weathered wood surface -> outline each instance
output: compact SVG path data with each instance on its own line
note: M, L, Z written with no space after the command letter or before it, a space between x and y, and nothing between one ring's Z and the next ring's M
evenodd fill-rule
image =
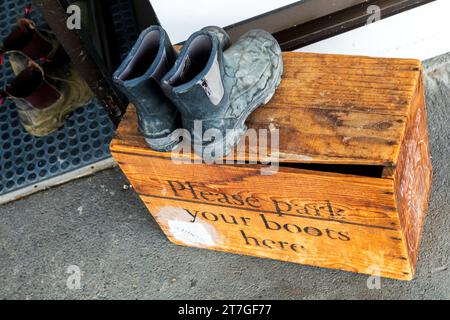
M114 156L139 194L170 240L177 244L263 257L317 266L370 274L376 272L383 276L410 280L413 274L409 265L394 197L392 180L349 176L326 173L283 169L275 176L261 176L258 167L244 167L209 165L177 165L168 160L141 154L123 153L115 150ZM276 229L275 222L284 227L280 230L273 230L264 225L265 220ZM247 243L241 232L257 240ZM282 241L286 248L281 248L273 243Z
M280 128L280 161L291 163L357 164L383 166L383 175L377 178L282 167L278 173L272 176L261 175L261 165L236 165L174 164L169 153L158 153L149 149L137 129L135 109L131 106L120 126L111 148L114 157L169 239L176 244L275 259L328 268L332 268L405 280L413 279L431 181L431 173L420 61L290 53L285 53L285 77L280 89L269 104L257 110L247 122L250 128Z
M280 161L295 163L330 163L391 166L397 162L400 142L405 133L407 116L419 81L421 64L415 60L388 59L295 53L284 53L285 72L282 83L273 100L265 106L258 109L248 120L249 128L268 129L275 128L280 130ZM134 114L124 118L117 138L120 142L114 147L121 148L137 148L146 153L153 153L146 147L145 140L135 131ZM132 108L128 113L134 113Z
M420 243L431 191L432 181L432 169L427 126L427 116L426 111L423 81L420 81L417 90L417 94L411 106L412 108L405 137L401 148L399 160L396 167L394 179L395 190L401 224L407 247L410 261L413 269L415 269L418 257Z

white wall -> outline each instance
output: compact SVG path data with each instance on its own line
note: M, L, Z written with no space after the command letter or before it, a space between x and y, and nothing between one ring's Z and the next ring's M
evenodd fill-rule
M288 5L299 1L297 0L151 0L154 9L161 23L168 32L173 43L178 43L186 40L192 33L197 31L206 26L213 25L224 27Z
M300 49L297 51L307 52L345 54L384 57L413 58L421 60L425 60L445 53L450 52L450 0L438 0L433 2L368 25L322 41Z
M448 34L450 30L450 0L438 0L433 2L380 21L314 44L303 48L297 51L325 53L348 54L388 57L406 57L424 60L450 51L450 40ZM296 0L150 0L162 24L168 32L173 43L185 41L189 35L207 25L227 26L241 21L296 2Z

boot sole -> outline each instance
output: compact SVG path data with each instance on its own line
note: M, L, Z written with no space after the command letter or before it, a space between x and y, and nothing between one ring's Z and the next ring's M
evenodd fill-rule
M249 116L258 108L270 102L281 84L283 72L283 67L282 54L279 55L278 67L275 71L276 76L269 87L271 88L262 93L260 97L256 99L253 105L245 112L240 116L235 125L231 130L231 133L226 135L224 139L218 140L206 146L193 144L195 153L199 155L204 155L206 150L214 150L215 152L221 150L222 152L218 154L216 153L213 158L216 160L228 156L234 148L239 144L242 137L248 129L245 123ZM205 153L211 154L209 151Z
M173 151L179 147L179 145L183 142L180 139L179 135L173 133L168 136L163 138L154 139L150 138L145 138L146 143L147 143L152 150L160 152L169 152Z

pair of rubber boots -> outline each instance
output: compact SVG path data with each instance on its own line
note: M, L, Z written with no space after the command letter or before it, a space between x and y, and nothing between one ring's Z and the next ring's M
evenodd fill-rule
M27 18L21 18L12 32L4 39L0 55L7 57L15 77L2 91L2 99L6 98L15 103L21 123L27 132L35 136L45 136L57 130L64 125L66 117L73 111L87 104L94 97L90 89L71 63L69 58L62 47L51 32L46 30L37 28L34 22Z
M207 27L193 34L187 41L179 54L175 51L166 32L159 26L153 26L143 32L129 54L115 73L114 80L136 108L139 128L151 148L156 151L167 152L174 150L185 141L186 135L180 133L180 128L189 133L189 143L193 143L194 151L201 156L207 154L215 159L228 155L246 131L245 121L256 108L269 102L280 84L283 71L283 64L280 46L270 33L262 30L253 30L242 36L236 44L232 45L229 35L220 27Z

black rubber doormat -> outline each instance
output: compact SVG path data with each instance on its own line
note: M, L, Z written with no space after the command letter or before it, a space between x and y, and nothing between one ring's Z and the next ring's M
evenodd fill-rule
M95 101L76 111L71 115L62 129L46 137L40 138L31 136L24 130L19 121L15 105L7 100L0 108L0 204L17 199L43 189L57 185L114 165L109 149L109 144L114 134L114 127L107 114L99 103ZM19 17L23 16L24 8L30 5L28 1L18 0L1 0L0 5L0 35L2 39L8 35ZM7 63L0 67L0 85L3 87L13 79L13 75ZM119 28L115 31L123 33L136 31L130 29L126 21L117 20L115 23ZM114 7L116 19L130 17L119 12L128 9L118 1L114 1L118 3ZM34 7L31 12L32 18L38 25L44 25L45 21ZM126 36L122 34L123 39L135 39L135 34ZM126 46L120 49L126 52Z

